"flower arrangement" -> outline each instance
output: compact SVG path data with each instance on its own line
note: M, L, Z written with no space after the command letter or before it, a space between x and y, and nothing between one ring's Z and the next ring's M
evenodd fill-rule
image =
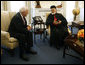
M77 36L79 40L84 42L84 29L80 29L82 30L79 30Z

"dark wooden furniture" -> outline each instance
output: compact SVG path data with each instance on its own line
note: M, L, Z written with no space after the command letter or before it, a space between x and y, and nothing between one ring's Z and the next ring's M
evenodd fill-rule
M69 55L75 57L79 59L82 59L83 61L84 53L84 43L82 43L78 40L76 35L72 36L73 35L69 35L64 41L65 41L65 45L63 53L63 57L65 58L65 55ZM75 55L70 54L66 52L66 49L69 47L70 48L79 54L81 57L78 57Z
M33 30L34 34L34 40L36 43L35 37L38 33L40 36L40 40L42 38L42 34L43 36L44 37L45 37L45 33L46 27L45 29L45 24L40 16L36 16L34 17L33 18L33 23L32 23L34 27L34 32ZM45 39L43 37L43 40ZM37 26L37 27L36 28L36 26Z
M84 55L84 43L81 43L77 38L77 32L75 35L73 32L73 27L75 27L79 29L80 31L80 29L84 29L84 23L78 22L79 23L72 22L71 29L72 34L66 37L64 41L65 43L65 45L63 53L63 57L65 57L65 55L69 55L80 59L83 59ZM70 48L78 53L81 57L81 58L68 53L66 51L67 48Z
M72 22L72 25L70 25L71 27L71 31L73 34L73 27L75 27L79 29L80 31L80 29L84 29L84 22L81 21L77 23L76 22Z
M65 59L65 55L69 55L73 57L75 57L79 59L83 59L84 55L84 43L81 43L77 38L77 32L75 35L73 32L73 27L75 27L79 29L80 31L80 29L84 29L84 22L77 22L79 23L72 22L71 29L72 34L66 37L64 41L65 43L64 47L63 56ZM70 50L67 48L70 48L79 54L81 57L78 57L73 55L66 52L66 49Z

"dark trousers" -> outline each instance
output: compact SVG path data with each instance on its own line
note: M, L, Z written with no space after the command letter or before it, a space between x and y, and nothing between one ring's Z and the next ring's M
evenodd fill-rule
M59 47L64 45L64 40L68 35L68 30L66 29L56 29L52 30L50 38L50 45L53 45L57 47L58 45Z
M28 31L27 34L17 33L15 33L11 34L11 36L16 38L17 40L18 38L19 45L20 55L23 55L26 51L30 49L31 46L32 48L33 44L33 36L32 32Z

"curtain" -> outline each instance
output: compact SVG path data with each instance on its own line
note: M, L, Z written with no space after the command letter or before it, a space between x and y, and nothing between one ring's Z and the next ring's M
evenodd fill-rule
M26 1L26 7L27 5L29 12L28 10L28 14L27 18L28 24L31 24L31 1Z

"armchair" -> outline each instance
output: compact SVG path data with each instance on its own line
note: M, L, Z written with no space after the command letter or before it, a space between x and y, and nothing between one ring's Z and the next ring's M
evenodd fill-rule
M12 18L14 15L15 14L17 14L15 12L1 11L1 46L6 48L7 49L11 50L13 53L13 51L17 46L18 48L18 40L16 38L12 37L11 38L9 32L7 32L9 27L10 22Z

